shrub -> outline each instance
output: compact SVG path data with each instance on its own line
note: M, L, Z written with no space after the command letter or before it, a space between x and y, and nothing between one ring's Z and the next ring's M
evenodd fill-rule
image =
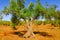
M25 23L25 21L20 21L18 25L24 25Z
M43 21L43 23L44 25L49 24L52 22L50 21Z
M2 21L1 24L2 25L10 26L11 22L7 21Z
M42 23L42 21L36 20L33 22L38 25L41 25Z
M55 21L51 21L51 25L55 26L53 27L58 27L59 25L59 21L57 20L53 20Z

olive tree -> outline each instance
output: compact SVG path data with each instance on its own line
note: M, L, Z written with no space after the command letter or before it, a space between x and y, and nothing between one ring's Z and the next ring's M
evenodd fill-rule
M37 0L36 5L34 5L31 1L30 4L29 3L28 8L25 8L21 10L22 14L21 12L21 16L26 22L27 28L28 30L26 34L25 33L24 37L28 37L32 35L36 38L34 33L33 32L32 25L33 27L33 21L39 17L41 13L43 16L45 12L45 8L41 5L40 0Z
M7 14L5 15L12 14L12 16L11 20L13 24L14 29L17 29L15 28L16 26L19 22L20 18L23 18L25 20L27 29L28 29L25 35L22 36L25 37L30 37L31 35L35 37L33 38L36 38L35 35L33 32L32 25L33 27L33 20L38 19L36 18L40 16L41 13L42 17L45 13L46 12L44 7L41 5L40 0L37 0L36 5L34 5L31 1L30 4L29 4L27 9L25 6L25 0L10 0L10 3L7 9L7 7L4 8L3 13ZM36 40L37 40L38 39L36 39Z

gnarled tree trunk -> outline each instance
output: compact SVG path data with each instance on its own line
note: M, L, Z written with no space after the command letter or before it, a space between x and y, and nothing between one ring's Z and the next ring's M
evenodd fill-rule
M27 32L24 36L24 37L28 38L28 37L32 36L36 39L34 40L37 40L34 33L33 34L32 26L32 24L33 26L32 21L29 21L27 18L26 22L28 31Z

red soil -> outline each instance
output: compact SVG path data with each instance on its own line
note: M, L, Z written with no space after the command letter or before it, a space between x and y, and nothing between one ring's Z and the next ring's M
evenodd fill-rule
M36 35L37 40L60 40L60 29L57 27L52 26L49 24L45 25L33 25L33 31L37 32L36 33L35 35ZM29 38L24 38L13 33L18 31L19 32L28 30L26 28L26 26L22 25L20 26L15 27L17 28L17 30L13 30L11 26L0 26L0 40L35 40L32 36ZM39 33L38 34L38 32L39 32Z

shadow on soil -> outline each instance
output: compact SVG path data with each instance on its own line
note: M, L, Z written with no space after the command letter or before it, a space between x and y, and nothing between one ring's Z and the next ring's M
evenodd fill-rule
M38 34L45 37L52 37L52 35L47 34L49 33L43 32L34 32L34 34Z
M34 34L38 34L45 37L52 37L52 35L47 34L49 33L43 32L34 32ZM21 32L14 32L14 34L19 36L22 37L26 32L27 31L23 31Z

